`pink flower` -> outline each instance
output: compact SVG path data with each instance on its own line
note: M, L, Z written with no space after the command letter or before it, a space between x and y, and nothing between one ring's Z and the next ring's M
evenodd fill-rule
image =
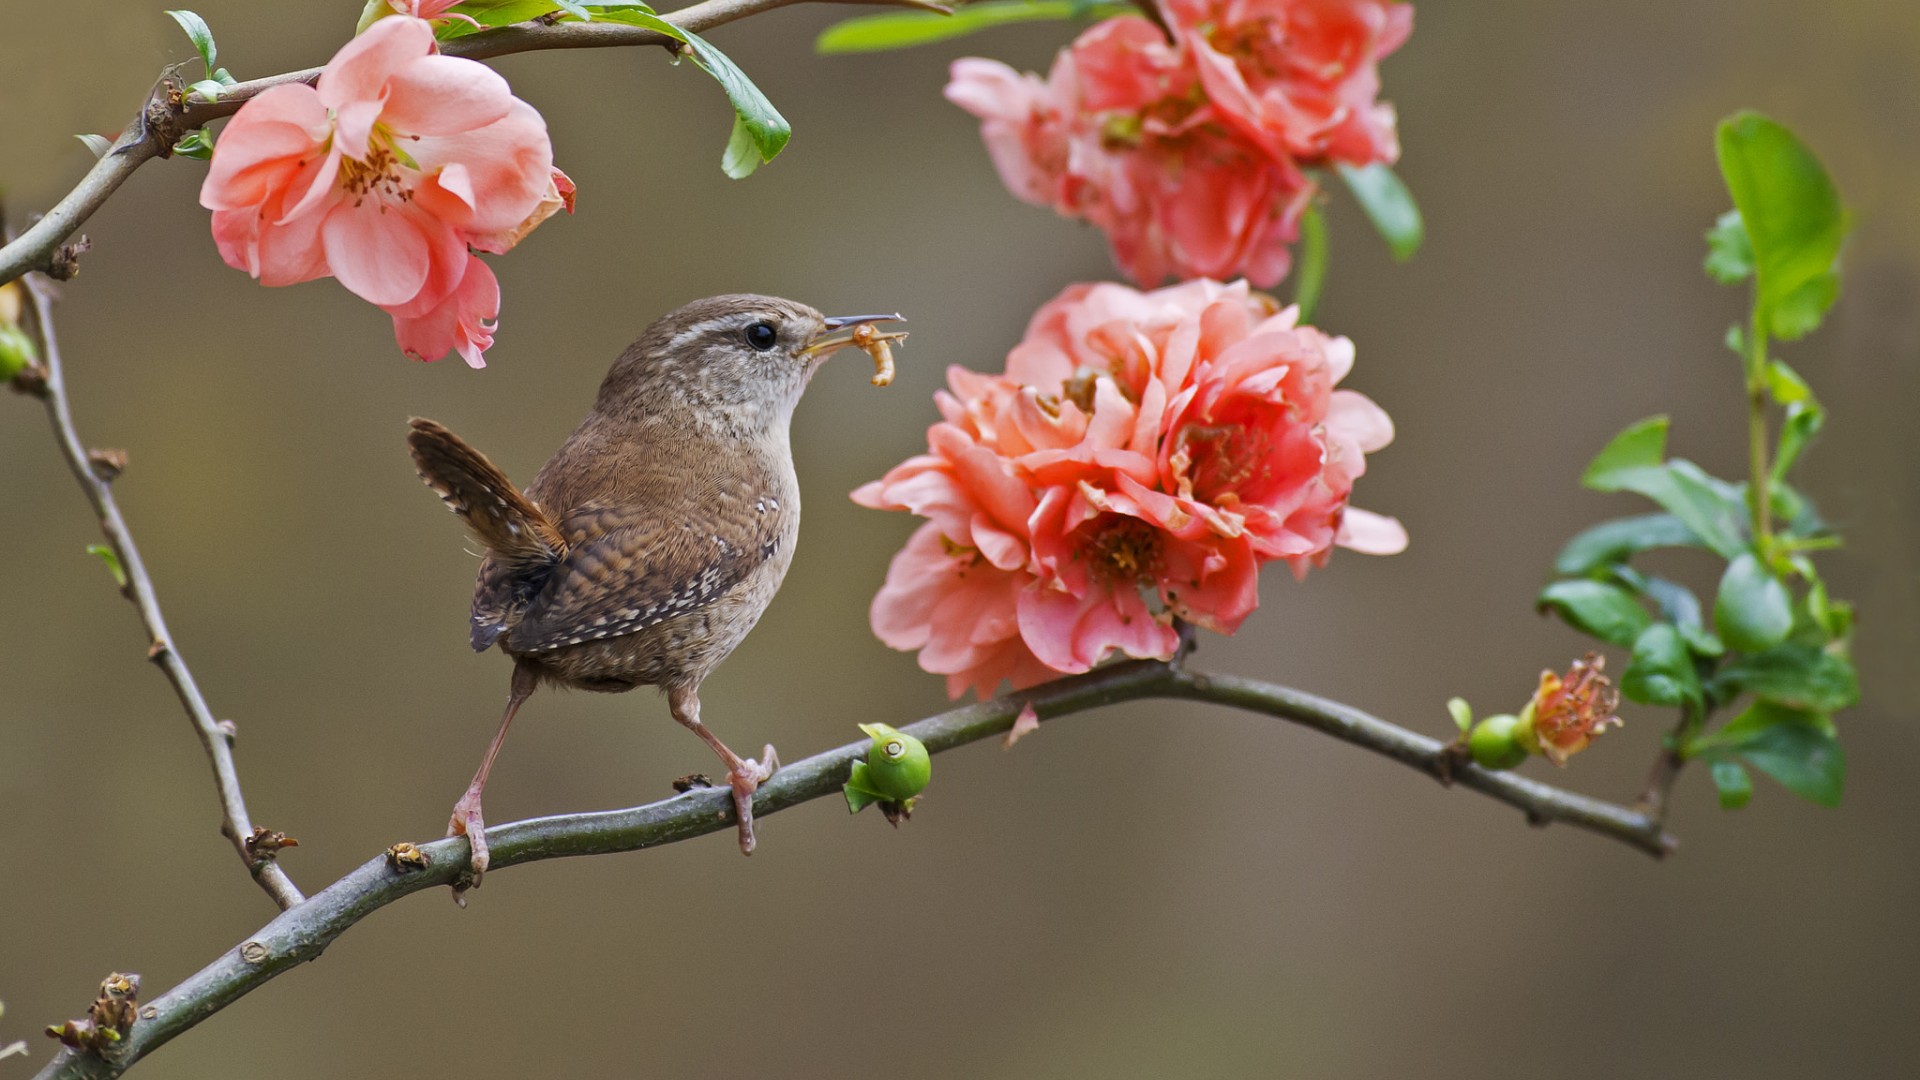
M1378 61L1397 49L1412 32L1413 6L1391 0L1167 0L1167 9L1181 39L1191 51L1208 97L1222 116L1274 159L1291 158L1305 162L1338 161L1355 165L1396 161L1399 153L1393 106L1379 101Z
M1004 678L1017 689L1058 673L1084 671L1111 655L1168 657L1178 645L1175 618L1231 634L1258 604L1257 567L1268 560L1286 559L1298 574L1324 563L1335 545L1386 555L1406 546L1399 523L1347 506L1353 482L1364 470L1364 455L1389 443L1393 428L1385 413L1358 392L1334 388L1353 366L1352 343L1295 324L1295 314L1245 286L1201 280L1147 293L1112 284L1073 286L1038 311L1000 376L949 369L949 391L935 395L943 420L929 429L928 450L853 493L862 506L907 510L929 520L895 559L871 612L875 633L891 647L919 651L922 668L948 676L950 693L990 694Z
M1392 107L1378 102L1377 60L1402 43L1411 27L1411 7L1382 0L1177 0L1170 7L1176 41L1143 17L1125 16L1098 22L1058 55L1045 82L994 61L972 58L955 62L945 96L982 120L983 138L1002 180L1019 199L1088 221L1106 231L1115 260L1130 277L1147 286L1171 277L1244 277L1266 287L1286 276L1300 220L1316 189L1302 168L1338 161L1354 164L1394 160L1398 153Z
M200 199L213 212L213 235L225 261L275 287L328 276L395 317L397 335L411 355L430 360L455 347L476 367L492 334L481 323L497 314L498 290L491 273L472 259L469 248L503 252L548 214L564 175L555 171L544 121L533 108L512 95L505 81L483 64L437 54L430 27L417 18L382 18L336 54L313 87L296 84L272 88L243 106L222 133ZM456 334L423 332L414 322L423 319L462 329Z

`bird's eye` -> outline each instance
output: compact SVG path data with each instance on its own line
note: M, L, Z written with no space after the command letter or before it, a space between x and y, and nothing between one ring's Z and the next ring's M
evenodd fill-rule
M777 340L777 331L770 322L760 321L751 324L745 328L744 335L747 344L755 350L764 352L773 348Z

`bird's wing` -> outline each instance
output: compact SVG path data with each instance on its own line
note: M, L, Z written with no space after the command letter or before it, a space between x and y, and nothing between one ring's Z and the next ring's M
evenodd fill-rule
M779 506L769 500L717 498L701 506L702 526L672 521L646 507L585 505L562 518L559 524L569 548L511 631L510 646L514 653L536 653L593 640L631 634L712 603L778 552L781 536Z

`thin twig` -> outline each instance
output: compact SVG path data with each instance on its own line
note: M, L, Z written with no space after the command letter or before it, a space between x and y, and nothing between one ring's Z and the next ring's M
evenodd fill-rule
M177 100L177 94L157 94L81 181L48 213L0 251L0 285L32 270L49 270L60 247L138 167L155 156L168 156L175 142L187 132L236 112L248 101L274 86L315 82L323 69L316 67L250 80L225 88L216 102ZM444 54L480 60L515 53L560 49L677 45L670 37L641 27L611 22L525 23L491 29L443 43ZM746 17L806 0L706 0L662 17L678 26L696 33ZM832 2L929 8L930 0L832 0Z
M238 779L227 731L212 714L188 667L172 641L144 562L113 496L110 481L97 473L75 428L66 393L61 357L51 315L52 285L31 274L23 282L29 297L35 332L46 371L42 395L63 456L89 500L125 577L124 593L137 609L150 638L149 658L162 668L182 703L211 762L223 814L222 832L230 839L254 878L283 911L304 901L303 895L272 857L255 857L246 843L254 831Z
M285 913L141 1010L141 1018L107 1057L65 1049L40 1072L40 1080L117 1077L145 1055L273 978L319 955L329 944L361 919L413 892L451 884L465 871L470 853L465 838L450 838L418 846L428 864L412 870L384 856L363 864L298 907ZM904 727L936 753L1004 733L1029 702L1043 721L1113 703L1144 698L1174 698L1212 702L1297 722L1432 774L1439 768L1446 744L1397 727L1352 707L1258 680L1185 671L1159 661L1128 661L995 700L962 707ZM555 816L492 826L488 830L494 870L546 859L639 850L733 828L730 792L719 788L693 790L667 800L631 809ZM1453 781L1523 810L1534 824L1563 821L1661 857L1675 845L1658 824L1631 809L1559 790L1543 783L1462 763L1453 765ZM837 792L870 744L862 740L783 767L760 787L754 803L756 818Z

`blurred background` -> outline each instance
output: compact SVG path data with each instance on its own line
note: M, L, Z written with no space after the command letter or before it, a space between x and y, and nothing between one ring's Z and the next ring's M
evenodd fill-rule
M1399 439L1370 462L1355 502L1402 518L1414 545L1391 560L1343 553L1301 585L1270 572L1258 614L1235 640L1203 639L1200 664L1292 683L1442 737L1449 694L1508 711L1585 645L1530 605L1563 538L1639 504L1576 487L1584 461L1628 421L1670 411L1675 451L1729 475L1743 471L1739 367L1718 342L1746 300L1702 276L1702 232L1727 204L1712 158L1712 125L1737 107L1760 107L1795 128L1828 163L1857 219L1842 300L1823 331L1786 351L1832 410L1798 477L1848 539L1824 564L1837 594L1858 599L1864 704L1841 718L1851 770L1843 808L1819 810L1763 779L1748 810L1720 812L1703 770L1683 776L1672 821L1685 846L1666 863L1572 829L1529 830L1514 811L1286 724L1204 706L1145 703L1067 718L1006 752L988 743L943 756L920 814L898 832L825 799L767 820L751 861L723 834L644 854L545 863L496 873L463 913L436 891L376 913L309 965L245 999L139 1066L144 1078L520 1077L539 1074L946 1078L1910 1076L1920 1049L1920 864L1916 646L1920 570L1920 8L1903 0L1455 1L1420 5L1412 42L1383 66L1429 238L1413 263L1395 266L1342 192L1332 200L1333 266L1319 324L1358 342L1357 386L1393 413ZM788 294L830 311L904 310L914 331L893 389L876 392L857 353L824 370L794 422L807 522L787 586L756 632L703 691L709 722L736 747L773 741L790 760L944 707L941 681L873 640L865 609L912 520L855 508L845 493L920 448L946 364L996 368L1033 309L1069 282L1114 276L1100 235L1005 194L967 117L939 97L949 59L979 53L1040 70L1072 29L1045 24L876 57L815 58L812 36L855 9L805 5L713 32L794 123L786 154L744 183L719 174L730 112L710 78L653 50L530 54L497 65L547 117L581 207L498 261L506 305L488 370L404 361L385 317L329 281L269 291L221 265L196 198L202 163L150 163L85 227L96 243L59 311L75 408L89 445L128 448L133 464L117 486L178 639L218 713L239 725L238 758L255 819L301 839L285 865L311 891L398 840L437 837L495 724L509 665L464 645L472 570L460 527L414 477L401 438L409 414L439 418L525 481L583 414L608 363L649 320L687 299L735 289ZM143 972L149 996L188 975L272 916L222 838L206 763L129 610L85 548L98 534L33 402L0 394L0 1041L29 1038L34 1057L0 1062L0 1076L25 1075L54 1048L38 1027L80 1013L109 969ZM50 205L90 163L72 132L114 132L163 66L193 54L159 3L0 1L0 178L13 219ZM523 714L487 795L496 820L649 801L712 759L648 691L621 696L539 694ZM239 78L322 63L351 31L360 2L195 0ZM1550 780L1618 800L1635 794L1669 717L1630 705L1626 725Z

